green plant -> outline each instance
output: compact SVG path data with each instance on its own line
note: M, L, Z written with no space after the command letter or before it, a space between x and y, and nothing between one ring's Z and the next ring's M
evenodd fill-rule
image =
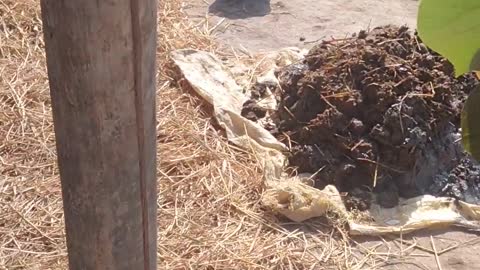
M428 46L448 59L454 65L456 77L474 70L480 78L480 0L421 0L419 7L417 22L418 33L424 43ZM464 147L475 159L480 160L480 124L479 120L480 112L480 87L477 87L469 96L464 105L461 117L462 137L462 142Z

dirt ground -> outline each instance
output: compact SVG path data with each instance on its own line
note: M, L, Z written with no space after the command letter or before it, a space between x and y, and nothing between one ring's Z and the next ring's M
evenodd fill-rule
M376 269L385 269L392 270L397 269L401 270L432 269L455 270L470 269L477 269L480 264L480 260L478 257L480 250L480 239L477 234L469 233L460 230L452 229L440 229L436 230L420 231L412 235L405 236L402 238L387 237L374 239L370 238L361 239L354 239L359 245L369 249L372 252L388 254L392 254L388 261L377 266ZM416 243L416 249L412 252L411 246ZM438 257L438 263L435 254L436 252Z
M210 30L225 17L223 22L215 28L215 35L226 44L237 48L242 46L251 52L267 51L289 46L310 47L317 41L333 37L340 38L367 28L389 24L415 26L418 1L413 0L312 0L207 0L185 0L185 9L192 19L203 20L210 9Z
M358 0L354 1L340 0L291 0L287 1L247 0L219 0L215 1L193 0L186 0L184 8L192 20L200 22L206 18L206 14L209 13L208 31L213 31L218 40L227 45L236 48L245 48L251 52L257 52L268 51L289 46L305 47L310 48L320 40L334 38L343 38L361 30L388 24L406 25L414 29L416 21L416 12L418 1L412 0ZM460 230L449 229L423 231L405 237L401 240L384 238L353 239L358 245L368 249L372 252L397 254L382 265L378 265L378 269L473 269L480 265L480 258L477 254L480 250L480 240L475 232L467 232ZM408 247L417 242L414 252ZM397 256L405 252L405 257Z

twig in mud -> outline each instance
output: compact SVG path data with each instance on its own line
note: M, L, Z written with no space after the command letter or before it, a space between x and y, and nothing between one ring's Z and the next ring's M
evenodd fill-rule
M400 101L399 106L399 120L400 128L403 136L403 134L405 134L403 125L402 116L402 106L404 101L407 96L406 94Z
M357 38L355 37L338 38L335 38L331 36L332 37L328 40L321 41L324 43L322 44L330 44L338 42L347 41L353 40Z
M409 77L407 77L403 79L396 83L394 86L396 88L409 79Z
M404 134L404 128L402 118L402 108L404 101L407 97L416 97L414 96L423 97L428 97L432 98L434 96L435 92L433 88L433 85L431 85L432 89L432 94L423 94L413 93L409 93L402 97L399 104L399 122L402 134ZM403 82L405 79L396 84L395 87L399 84Z
M362 138L360 141L353 146L353 147L349 150L353 152L356 148L360 146L364 141Z
M421 50L420 43L419 45L418 39L416 35L415 36L414 34L413 39L419 52Z
M341 112L335 107L337 106L335 106L328 101L323 95L320 95L321 99L326 103L337 112Z
M322 152L324 151L321 151L320 147L316 144L314 144L315 147L319 153L323 156L324 156L326 155Z
M290 150L292 149L292 145L290 136L286 133L284 132L281 133L286 137L286 138L288 142L288 146Z
M357 160L361 161L365 161L373 164L377 164L378 163L378 165L387 169L389 169L395 172L400 173L405 173L405 171L400 170L393 168L381 163L368 159L364 158L357 158Z
M375 189L377 182L378 171L379 161L379 156L377 156L377 160L375 165L375 169L373 182L373 186Z
M367 76L381 69L382 68L379 67L375 68L369 71L364 75ZM371 85L373 84L374 85L380 85L376 83L372 83L372 84L369 84Z
M402 38L399 38L395 39L391 39L387 40L377 43L377 45L382 45L386 43L400 41L404 39Z
M290 110L285 106L282 107L286 110L285 111L291 116L289 117L293 117L291 118L297 122L300 122Z
M342 97L351 95L351 93L347 92L342 92L338 93L325 96L323 97L326 98L340 98Z
M411 97L415 97L413 96L422 97L433 97L433 95L431 94L424 94L412 93L407 96Z
M431 97L433 98L435 96L435 92L434 87L432 82L430 82L431 92L432 90Z
M308 180L312 180L313 178L314 177L323 170L326 166L325 164L324 166L323 166L314 173L308 178Z

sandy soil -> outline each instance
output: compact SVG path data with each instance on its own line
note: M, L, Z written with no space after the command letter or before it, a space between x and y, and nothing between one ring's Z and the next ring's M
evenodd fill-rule
M403 270L432 269L454 270L473 269L477 269L480 265L480 259L478 255L480 251L480 239L477 234L467 232L453 228L420 231L411 235L403 236L402 239L393 237L355 239L362 248L367 248L372 252L391 254L390 258L384 264L378 265L376 269L386 269L390 270L399 269ZM412 253L411 247L415 243L416 247ZM438 263L435 257L435 250L438 256ZM432 243L434 244L435 248L433 248Z
M227 44L237 47L243 46L253 52L270 50L288 46L309 47L316 41L333 37L340 38L363 29L388 24L415 26L417 5L418 1L412 0L271 0L185 0L186 4L185 9L192 19L204 19L206 13L210 11L212 27L223 18L226 18L215 30L216 36Z
M210 13L210 27L215 27L214 32L217 38L224 44L238 48L243 47L252 52L268 51L288 46L309 47L319 40L333 38L341 38L363 29L387 24L415 26L418 1L414 0L262 0L185 0L185 9L194 22L204 20L206 14ZM354 239L360 245L371 249L371 252L380 252L396 254L383 266L379 265L377 269L474 269L480 266L480 240L475 233L450 229L445 231L433 230L419 232L403 238L407 241L400 244L399 239L393 240L382 238L364 238ZM398 256L414 242L422 247L416 248L414 254L402 258ZM435 245L438 254L438 263L435 258L432 246L432 241Z

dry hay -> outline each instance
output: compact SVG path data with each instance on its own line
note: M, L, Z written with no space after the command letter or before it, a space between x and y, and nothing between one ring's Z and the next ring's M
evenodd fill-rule
M228 144L220 132L211 125L211 117L200 100L180 90L173 79L175 71L168 56L170 50L180 48L196 48L215 52L217 47L210 37L210 26L197 28L186 20L179 0L162 1L159 6L160 24L158 56L159 62L158 100L159 184L159 269L313 269L326 268L344 269L374 267L375 262L385 259L388 255L377 256L370 250L354 253L347 238L339 228L325 226L320 219L303 224L281 223L262 209L259 200L262 189L262 174L251 154ZM57 169L54 137L46 72L38 0L0 0L0 226L0 269L65 269L67 264L60 183Z

